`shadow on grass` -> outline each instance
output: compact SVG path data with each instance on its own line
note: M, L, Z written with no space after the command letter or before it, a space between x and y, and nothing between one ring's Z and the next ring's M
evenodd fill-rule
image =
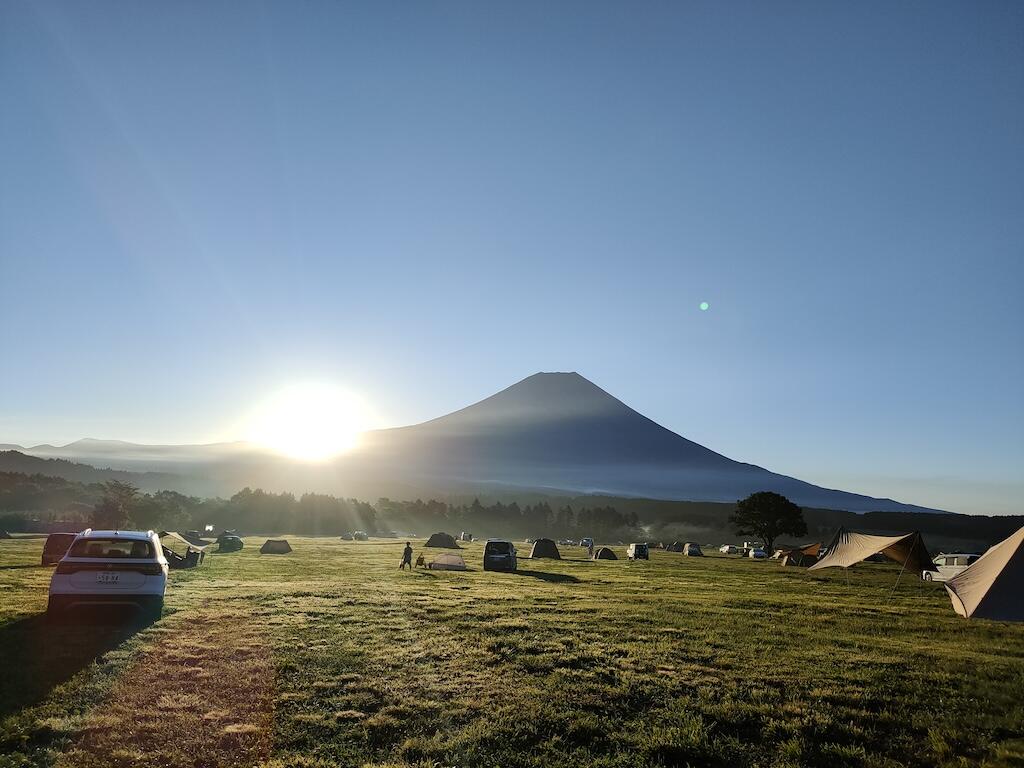
M519 575L526 576L539 579L551 583L577 583L581 580L575 576L565 574L526 570L519 569L515 572Z
M0 657L3 661L3 672L0 676L0 719L38 703L47 697L50 692L106 653L113 650L152 622L131 610L112 609L81 614L72 612L62 624L49 621L45 614L37 614L0 627Z
M0 566L0 571L9 570L19 569L38 568L44 568L48 567L37 563L35 564L27 564L5 565Z

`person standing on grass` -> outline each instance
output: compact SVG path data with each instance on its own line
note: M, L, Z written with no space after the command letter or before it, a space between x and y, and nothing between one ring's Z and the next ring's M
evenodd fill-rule
M407 565L412 570L412 558L413 550L409 542L406 542L403 552L402 560L400 565L400 569L404 569Z

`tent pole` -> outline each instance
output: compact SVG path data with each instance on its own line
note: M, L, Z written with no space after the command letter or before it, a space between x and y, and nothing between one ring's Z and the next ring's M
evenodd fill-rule
M907 557L904 561L902 565L901 570L889 598L890 602L894 595L906 566L906 564L913 552L916 546L917 540L915 540Z

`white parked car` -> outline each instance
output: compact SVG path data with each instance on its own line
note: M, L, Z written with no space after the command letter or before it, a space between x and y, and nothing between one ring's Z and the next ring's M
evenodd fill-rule
M754 559L767 559L769 556L767 552L763 549L759 548L751 548L748 553L748 557Z
M724 544L719 548L719 552L725 554L734 555L739 553L739 548L733 545Z
M951 554L941 554L932 560L939 571L922 571L922 578L927 581L933 581L944 582L962 572L979 558L980 554L964 553L953 553Z
M162 609L168 574L168 563L163 553L159 537L152 531L96 531L88 529L77 535L52 575L49 592L48 614L55 617L69 609L89 605L133 605L150 618L159 617Z

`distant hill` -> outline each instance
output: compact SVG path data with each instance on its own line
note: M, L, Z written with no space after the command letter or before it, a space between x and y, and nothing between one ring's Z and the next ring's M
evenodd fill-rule
M60 459L46 459L11 450L0 451L0 472L11 472L60 478L79 483L99 483L114 480L131 483L145 490L174 490L185 484L181 477L170 474L151 472L139 473L113 469L98 469L92 466Z
M178 478L173 489L200 495L229 494L245 486L298 493L313 491L365 498L444 498L459 494L602 494L614 496L732 503L756 491L771 490L784 494L802 506L858 512L937 511L896 501L826 488L728 458L671 431L645 417L577 373L537 373L488 398L453 413L416 425L364 433L358 449L322 466L287 460L246 443L174 446L149 446L117 441L86 439L61 447L37 446L26 451L37 456L81 461L124 470L166 473Z

